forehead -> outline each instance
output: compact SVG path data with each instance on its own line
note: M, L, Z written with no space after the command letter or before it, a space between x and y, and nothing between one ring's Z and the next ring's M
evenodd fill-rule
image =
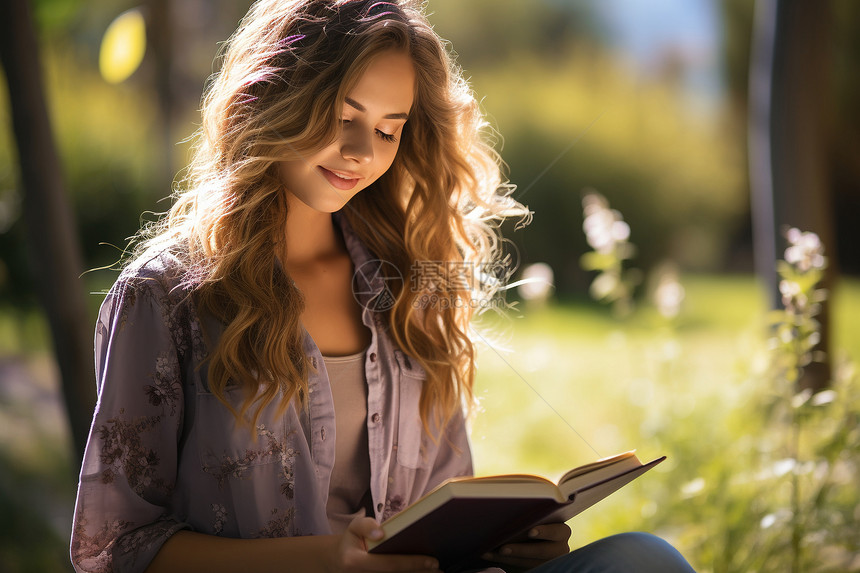
M416 75L414 65L410 56L405 51L397 50L387 50L372 57L367 66L356 79L355 83L346 96L366 108L368 112L401 113L408 113L414 100Z

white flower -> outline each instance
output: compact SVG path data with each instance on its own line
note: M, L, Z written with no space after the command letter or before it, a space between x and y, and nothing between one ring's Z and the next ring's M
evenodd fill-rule
M681 486L681 493L684 498L692 497L705 490L706 481L703 477L698 477L689 482L686 483Z
M595 278L590 287L593 295L598 300L603 299L613 294L618 288L620 284L616 276L608 273L602 273Z
M626 241L630 236L630 228L627 223L620 219L620 213L613 211L619 218L613 222L611 228L611 236L614 241L619 242Z
M517 288L521 296L526 300L542 301L548 297L553 284L554 274L551 267L545 263L535 263L525 268L522 274L521 283Z
M807 272L811 270L821 270L825 268L826 264L826 257L824 257L824 248L817 234L809 232L802 232L795 228L791 228L786 233L786 237L790 245L785 251L784 257L786 262L793 265L801 272Z
M592 193L585 196L583 200L585 218L583 222L583 227L588 244L596 251L602 253L609 253L613 251L617 244L626 242L630 236L630 228L619 211L610 208L605 198L598 194Z
M659 275L658 283L653 295L653 299L659 313L666 318L675 318L680 312L682 303L685 297L685 290L679 281L677 269L673 266L665 266Z

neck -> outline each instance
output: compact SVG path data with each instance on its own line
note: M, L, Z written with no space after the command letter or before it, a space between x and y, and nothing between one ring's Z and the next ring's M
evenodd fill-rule
M330 213L320 212L308 206L288 193L287 205L288 211L285 234L286 244L286 253L283 265L288 268L310 263L330 257L334 254L343 252L344 248L343 244L336 229Z

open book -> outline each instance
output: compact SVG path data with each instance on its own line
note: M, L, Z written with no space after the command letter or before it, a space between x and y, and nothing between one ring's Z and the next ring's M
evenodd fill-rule
M505 475L471 478L455 478L448 480L414 503L382 524L385 535L381 541L366 540L368 550L372 553L415 554L430 555L438 558L443 569L455 568L477 558L537 524L566 521L614 492L664 460L665 455L643 465L632 450L570 470L556 484L542 477L527 475Z

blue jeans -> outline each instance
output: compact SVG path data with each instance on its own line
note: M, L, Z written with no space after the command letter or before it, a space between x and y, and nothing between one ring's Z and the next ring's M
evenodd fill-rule
M624 533L601 539L531 570L529 573L648 573L695 572L689 564L677 550L661 538L645 533Z

